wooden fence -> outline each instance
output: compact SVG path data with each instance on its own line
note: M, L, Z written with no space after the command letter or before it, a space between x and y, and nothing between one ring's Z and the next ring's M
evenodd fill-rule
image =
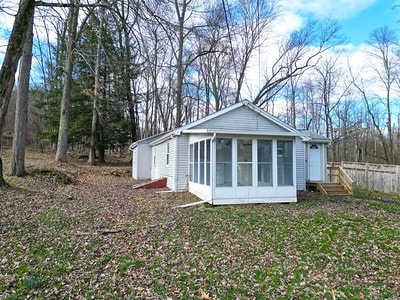
M395 193L400 194L400 166L398 165L375 164L367 163L342 162L340 163L331 163L331 165L340 165L350 177L353 181L354 187L365 188L370 190L374 190L387 193Z

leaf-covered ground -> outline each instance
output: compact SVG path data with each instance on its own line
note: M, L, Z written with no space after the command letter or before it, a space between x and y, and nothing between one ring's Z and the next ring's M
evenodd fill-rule
M175 208L181 204L197 200L188 193L170 193L160 190L132 190L136 183L130 176L128 163L88 166L82 161L58 165L51 163L52 157L35 153L28 153L28 171L32 174L23 178L6 178L11 187L0 189L0 298L11 299L35 298L112 299L272 299L396 299L400 297L400 201L394 197L364 192L352 198L329 198L310 193L300 195L298 204L284 204L210 207L206 205L184 208Z

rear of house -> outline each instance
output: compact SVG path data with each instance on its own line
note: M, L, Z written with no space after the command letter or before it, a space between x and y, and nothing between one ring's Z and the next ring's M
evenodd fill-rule
M131 150L138 155L143 151L147 151L147 160L151 162L149 172L148 163L140 162L147 167L145 172L141 170L139 162L133 163L133 177L137 179L147 177L152 179L167 178L167 186L173 191L188 191L192 193L214 205L231 204L285 202L297 202L297 190L305 190L308 168L306 155L311 140L310 136L294 129L246 101L239 103L185 126L181 127L150 141L143 140L131 145ZM317 141L322 144L327 142Z

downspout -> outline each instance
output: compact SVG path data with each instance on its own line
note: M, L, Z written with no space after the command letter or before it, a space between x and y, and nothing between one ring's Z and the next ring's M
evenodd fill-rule
M211 166L210 174L211 192L211 203L213 206L213 201L215 193L215 189L214 172L216 167L214 155L214 147L213 145L216 138L216 133L214 133L212 139L211 137L210 145L211 149L210 150L210 156L211 154L210 161L210 168ZM215 167L214 165L215 163Z

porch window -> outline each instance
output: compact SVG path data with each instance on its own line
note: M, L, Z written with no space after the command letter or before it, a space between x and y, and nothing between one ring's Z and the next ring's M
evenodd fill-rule
M252 140L244 140L238 139L237 142L237 186L252 186Z
M203 141L200 142L199 153L199 158L200 156L199 163L199 172L200 170L199 178L199 182L200 184L204 184L205 164L205 150L204 148L205 142Z
M198 143L195 143L194 146L194 169L193 178L193 182L198 183L198 171L199 167L198 150Z
M216 187L232 187L232 139L221 138L217 138L216 141Z
M210 139L209 139L205 141L206 143L206 185L210 186L210 180L211 160Z
M293 184L293 141L281 141L277 140L277 155L278 177L278 186L292 186Z
M189 145L189 177L190 181L196 183L206 185L210 185L210 151L210 139L196 142Z
M194 164L194 148L194 144L190 144L189 156L189 180L192 181L193 181Z
M272 165L272 141L264 140L259 140L257 141L258 171L258 186L273 186Z

